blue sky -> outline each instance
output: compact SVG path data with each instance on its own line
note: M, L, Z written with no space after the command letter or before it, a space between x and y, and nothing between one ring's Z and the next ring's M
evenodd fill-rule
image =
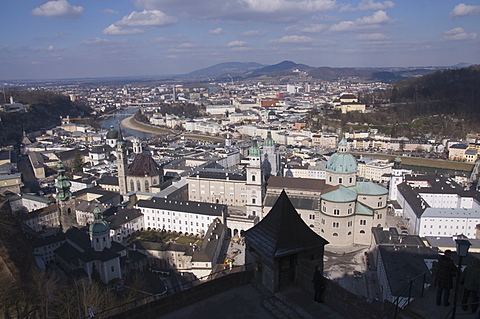
M181 74L222 62L254 62L272 64L288 60L313 66L348 67L420 66L446 66L463 62L480 64L480 1L459 2L454 0L403 0L387 1L367 0L351 1L329 0L52 0L3 0L2 7L0 46L0 79L42 79L123 76Z

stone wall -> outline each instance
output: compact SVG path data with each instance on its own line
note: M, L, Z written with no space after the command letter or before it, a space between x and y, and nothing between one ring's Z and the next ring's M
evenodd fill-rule
M117 319L139 319L158 318L166 314L176 310L190 305L194 302L197 302L208 298L235 287L246 285L250 283L252 278L252 271L244 271L242 272L234 273L204 283L189 289L162 298L123 312L118 314L99 314L102 318Z

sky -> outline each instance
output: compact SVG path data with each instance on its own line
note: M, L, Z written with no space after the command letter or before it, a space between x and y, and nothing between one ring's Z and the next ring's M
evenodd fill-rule
M269 65L288 60L316 67L381 67L450 66L461 62L480 64L480 0L463 1L449 0L398 0L392 1L360 0L129 0L2 0L2 17L0 21L0 80L29 79L49 79L182 74L223 62L254 62Z

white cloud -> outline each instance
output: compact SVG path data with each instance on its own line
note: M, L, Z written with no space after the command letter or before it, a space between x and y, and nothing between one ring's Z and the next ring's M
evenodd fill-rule
M282 38L278 39L271 40L270 42L275 43L310 43L316 41L312 38L307 36L291 35L292 36L283 36Z
M246 43L247 42L243 41L235 40L237 41L232 41L227 44L226 46L229 47L242 47L246 45Z
M353 8L350 4L344 5L341 7L340 12L350 11L369 10L380 10L392 8L396 5L393 1L376 2L373 0L362 0L356 8Z
M242 36L251 37L260 37L265 35L265 31L263 30L249 30L242 33Z
M61 51L65 49L63 48L57 48L52 45L51 45L47 47L38 47L34 50L39 51L50 51L48 52L57 51Z
M473 15L480 15L480 6L468 5L462 4L460 4L456 6L450 14L450 17L457 17Z
M127 16L123 17L120 21L115 22L115 25L120 26L162 26L174 24L178 21L177 18L173 17L167 15L161 11L157 10L143 10L142 12L138 12L134 11Z
M114 24L112 24L106 28L102 31L103 34L110 35L128 35L139 34L144 33L144 31L140 29L136 28L131 29L125 28L123 28Z
M82 44L89 45L98 45L107 44L113 42L110 40L105 39L97 37L96 37L94 38L86 39L81 42Z
M344 31L350 31L358 29L373 28L378 26L378 25L390 23L395 21L389 17L386 12L382 10L378 10L371 15L356 19L355 21L343 21L337 24L335 24L330 27L330 31L337 31L335 32Z
M118 14L119 12L115 10L111 9L107 9L109 8L103 10L104 13L114 14Z
M230 49L230 51L237 52L244 52L251 51L251 48L247 47L234 47Z
M304 16L325 11L336 9L336 0L216 0L202 1L200 6L198 0L132 0L135 6L142 9L151 10L155 9L173 12L181 12L182 15L196 19L214 19L244 21L246 20L255 21L261 18L263 22L277 22L294 21Z
M50 1L32 10L31 13L33 15L49 17L56 17L73 18L81 16L83 12L84 8L80 6L73 6L66 0L57 0L53 1Z
M326 25L322 24L308 24L306 25L293 25L285 28L285 31L291 33L319 33L329 28Z
M330 29L332 31L347 31L354 30L355 28L355 23L352 21L343 21L339 23L332 25Z
M369 33L365 34L360 34L356 36L356 40L375 41L388 40L389 38L383 34L381 33Z
M220 27L212 30L209 30L209 33L215 35L217 35L225 33L224 29Z
M455 41L458 40L463 40L476 39L478 35L477 33L469 33L465 32L463 28L459 27L452 29L444 32L444 36L441 38L444 40L451 40Z
M139 34L144 32L144 30L136 28L131 29L130 27L148 27L152 26L157 27L170 25L175 23L178 21L177 18L169 16L158 10L144 10L140 12L133 11L129 15L125 16L120 20L110 25L110 26L103 30L103 34L114 35L124 35Z
M300 1L278 0L241 0L240 3L244 4L250 11L264 13L276 12L281 11L290 10L313 11L322 11L331 10L335 8L335 1L329 0L320 0Z
M178 48L192 48L197 46L196 44L189 42L185 42L180 44L179 43Z
M372 15L357 19L356 22L359 24L383 24L391 22L392 20L387 14L384 10L379 10L372 14Z

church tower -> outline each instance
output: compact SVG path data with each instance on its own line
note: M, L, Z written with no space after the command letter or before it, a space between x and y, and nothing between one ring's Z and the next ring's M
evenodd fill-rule
M246 169L247 176L246 185L247 193L247 197L246 210L247 216L259 216L261 220L263 217L263 209L264 187L264 175L262 171L261 156L261 151L258 145L256 137L253 140L253 144L249 150L249 164Z
M118 174L118 181L120 193L122 195L127 193L126 175L127 169L126 144L122 133L120 128L119 130L118 137L116 147L117 166Z
M139 138L135 137L132 142L133 144L133 153L138 154L142 153L143 151L141 142Z
M67 231L70 227L78 225L76 218L75 201L70 190L71 183L65 175L65 169L62 161L59 161L58 166L57 164L58 174L57 179L55 184L56 190L56 198L59 211L60 226L63 232Z
M401 163L401 159L397 156L394 160L394 165L391 172L391 176L389 186L389 200L397 200L398 190L397 186L401 183L403 182L403 172Z
M275 149L275 142L272 137L270 129L267 134L267 137L264 142L263 149L263 162L262 160L264 175L269 176L278 176L279 170L279 155Z
M94 221L89 227L89 231L91 246L95 251L100 252L107 248L111 248L110 229L108 223L103 218L100 208L96 205L93 211L94 215Z

